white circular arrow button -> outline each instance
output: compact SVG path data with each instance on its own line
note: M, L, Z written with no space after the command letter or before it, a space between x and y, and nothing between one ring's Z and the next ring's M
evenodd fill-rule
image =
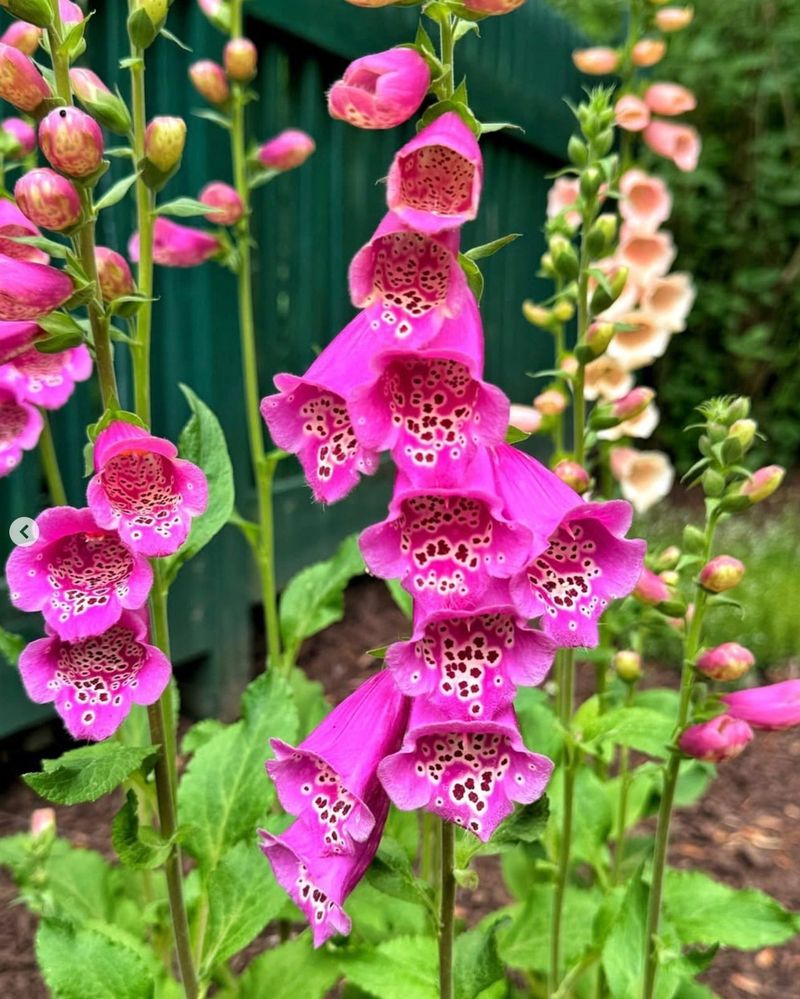
M39 530L38 526L34 520L28 517L19 517L12 522L9 528L9 536L11 540L16 546L23 547L29 547L37 542L39 535Z

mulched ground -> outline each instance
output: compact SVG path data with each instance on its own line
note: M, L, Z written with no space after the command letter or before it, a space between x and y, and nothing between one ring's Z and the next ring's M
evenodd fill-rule
M702 802L678 815L674 827L671 861L677 867L702 869L734 887L754 886L767 891L791 909L800 910L800 730L759 735L744 755L720 769L720 776ZM365 649L381 646L407 633L406 622L381 584L362 579L351 586L347 594L345 619L304 648L301 664L337 702L352 691L374 666L376 661L363 653ZM800 937L788 946L749 953L722 951L704 980L724 999L791 999L800 993ZM0 872L0 998L5 999L46 999L47 993L37 972L32 947L35 921L22 906L12 904L15 892L8 876ZM0 759L0 769L5 765L7 784L0 788L0 836L26 830L31 811L42 802L8 771L34 768L36 755L50 755L62 748L41 745L56 727L28 736L28 753ZM109 822L120 804L116 795L93 804L56 810L59 831L78 844L108 852ZM466 917L509 901L495 864L481 862L481 885L474 895L461 893L458 904Z

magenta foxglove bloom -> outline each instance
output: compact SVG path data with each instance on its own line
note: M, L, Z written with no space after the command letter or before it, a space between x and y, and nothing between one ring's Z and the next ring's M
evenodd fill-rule
M362 446L356 438L346 401L354 389L370 377L375 343L366 313L361 313L323 350L302 377L287 373L275 375L274 383L280 392L263 398L260 411L276 445L297 455L315 499L321 502L334 502L342 498L356 485L361 474L370 475L378 469L378 454Z
M507 706L493 720L465 721L448 717L440 712L425 697L414 699L408 728L401 751L383 760L379 767L379 776L392 802L403 811L424 808L469 830L484 842L488 841L498 824L512 812L514 802L529 804L542 796L554 765L548 758L528 751L522 742L513 708Z
M4 365L20 354L25 352L42 332L35 322L18 322L0 321L0 365Z
M459 235L455 229L432 236L414 231L390 211L384 217L371 239L353 258L348 274L351 300L356 308L368 310L371 324L377 338L408 350L415 350L429 342L439 331L445 320L460 315L465 303L473 297L458 259Z
M72 281L67 274L51 266L8 257L0 253L0 320L21 321L37 320L63 305L73 293Z
M87 491L87 502L98 525L104 529L118 531L121 539L133 552L153 557L168 556L178 550L187 538L192 519L205 511L208 501L207 479L201 469L192 463L177 457L177 447L168 440L149 435L145 429L117 420L99 434L94 445L94 477L90 480Z
M388 129L402 124L417 112L430 86L430 72L427 62L416 50L408 48L395 48L358 58L348 66L341 80L334 83L328 94L328 108L331 116L363 129Z
M85 346L79 346L60 353L43 353L32 347L17 355L10 361L0 367L0 379L13 386L21 399L50 410L59 409L72 396L76 382L86 381L91 375L93 366L90 353Z
M477 216L483 177L483 163L476 137L456 112L447 112L428 125L396 153L388 175L387 197L388 207L413 228L428 234L458 227Z
M24 451L29 451L36 447L43 427L43 418L34 406L20 398L12 386L0 380L0 478L12 472L20 462Z
M49 256L44 252L36 247L15 241L13 237L40 237L42 232L22 212L13 201L2 197L0 201L0 254L13 259L22 260L34 263L45 264L49 263Z
M100 529L89 508L77 509L68 506L48 509L36 519L40 535L34 545L14 548L7 562L6 573L12 605L24 611L41 611L47 623L60 638L71 641L101 634L116 623L125 609L138 609L144 605L152 585L152 570L147 559L126 547L116 533Z
M435 609L474 607L490 586L492 579L507 579L521 571L529 560L533 533L515 518L507 518L494 490L490 460L485 450L480 450L465 471L458 491L417 487L402 472L398 472L388 517L382 522L369 527L359 536L362 553L371 572L382 578L399 578L403 587L425 606L435 605Z
M22 652L19 662L20 674L28 696L36 703L53 702L71 735L77 739L102 740L112 735L127 717L133 704L150 705L161 696L171 676L171 663L159 649L148 643L146 614L124 611L118 622L101 634L72 642L63 641L55 635L32 642Z
M505 515L528 526L534 534L535 546L526 568L511 581L511 592L517 606L530 617L542 615L542 628L558 645L594 647L598 641L598 620L610 602L631 593L641 573L646 546L643 540L627 540L623 537L631 524L632 510L626 501L587 503L572 489L533 458L507 444L495 449L496 488L503 499Z
M422 696L445 716L464 720L492 718L503 708L510 704L519 685L537 685L543 681L552 663L556 647L543 633L526 627L509 600L494 607L482 602L480 611L437 611L426 617L418 615L411 640L393 643L387 650L386 661L400 690L412 697Z
M800 724L800 679L794 679L777 683L724 694L722 698L730 715L747 723L756 728L771 730L789 728Z
M749 724L726 713L703 723L692 726L685 730L679 740L680 747L685 754L706 762L721 763L740 755L752 739L754 734Z
M446 321L437 337L419 352L387 351L376 357L374 363L380 372L374 381L354 391L348 405L356 436L366 449L378 451L390 450L396 466L415 484L439 487L460 485L464 467L474 456L478 447L498 444L503 441L509 422L510 402L501 390L483 380L483 337L477 305L470 295L458 319Z
M155 222L154 231L153 258L156 264L169 267L193 267L202 264L217 254L221 248L218 238L204 231L191 227L178 224L160 215ZM129 242L128 255L133 262L139 262L139 233L134 233Z
M398 690L390 673L384 670L367 680L328 715L296 749L277 738L270 741L276 759L267 761L266 769L275 784L278 796L285 810L301 818L317 832L318 848L323 855L354 854L357 844L367 841L375 825L374 809L380 810L385 794L377 777L377 765L386 755L399 750L408 717L408 699Z

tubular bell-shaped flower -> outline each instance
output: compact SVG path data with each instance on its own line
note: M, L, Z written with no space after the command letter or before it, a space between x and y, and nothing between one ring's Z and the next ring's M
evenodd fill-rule
M103 740L112 735L128 715L133 704L150 705L159 698L170 679L172 665L162 651L148 643L146 616L144 612L124 611L118 622L101 634L72 642L63 641L55 635L32 642L22 652L19 662L20 675L28 695L35 703L53 702L71 735L77 739Z
M21 321L37 320L63 305L73 293L73 283L69 276L60 270L51 266L13 258L0 254L0 320Z
M34 347L28 348L0 367L0 379L13 386L21 399L53 411L63 406L73 393L76 382L88 380L92 372L92 358L87 348L83 345L57 353L42 353Z
M64 640L71 641L102 633L117 622L125 609L138 609L146 602L152 583L152 570L146 558L133 552L122 543L116 532L106 531L98 526L89 508L77 509L68 506L48 509L36 519L40 537L32 546L14 548L5 567L12 605L24 611L41 611L47 624Z
M37 226L26 217L13 201L4 198L0 200L0 254L13 259L42 264L48 264L49 256L44 252L36 247L17 241L12 237L40 237L41 233Z
M415 49L399 47L358 58L346 68L341 80L334 83L328 94L328 109L333 117L364 129L386 129L398 126L415 114L427 93L430 82L430 71L424 58Z
M24 353L42 333L36 322L20 322L0 321L0 365L4 365L20 354Z
M390 673L385 670L367 680L327 716L296 749L279 739L270 740L276 759L267 761L266 769L274 783L283 808L317 830L320 851L323 855L354 854L357 843L366 842L375 825L374 809L385 795L377 777L377 768L381 759L400 748L408 714L408 699L398 690Z
M186 541L193 518L203 513L208 503L208 488L205 474L193 463L177 457L177 447L168 440L151 436L143 428L117 420L99 434L94 445L94 466L96 474L88 484L87 501L99 526L105 529L118 531L121 539L133 552L161 557L173 554Z
M15 469L21 460L23 451L31 450L36 447L43 427L42 415L34 407L19 396L13 386L8 384L0 375L0 479Z
M153 258L156 264L171 267L191 267L201 265L220 251L220 245L218 238L202 230L172 222L164 217L158 217L155 222L154 229ZM132 261L139 262L139 233L134 233L128 245L128 255Z
M529 804L542 796L554 765L547 757L532 753L522 743L513 708L505 707L493 720L465 721L443 715L424 697L414 699L407 733L400 751L384 759L379 768L380 779L393 803L402 810L424 808L469 830L484 842L488 841L498 824L513 811L514 802Z
M668 188L662 179L648 174L642 170L635 168L625 172L620 180L620 193L619 210L623 219L634 226L639 231L655 231L669 217L672 207L672 200Z
M789 728L800 724L800 679L793 679L777 683L724 694L722 698L730 715L757 728L771 730Z

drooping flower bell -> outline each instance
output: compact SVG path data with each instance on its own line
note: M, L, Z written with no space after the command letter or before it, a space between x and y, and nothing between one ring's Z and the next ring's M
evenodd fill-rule
M351 63L344 72L342 79L334 83L328 94L328 110L333 117L364 129L386 129L398 126L413 116L419 108L430 86L430 71L426 60L414 49L400 47L362 57Z
M0 321L0 365L4 365L26 351L42 333L36 323L28 322L14 322Z
M641 515L670 493L674 480L675 472L670 459L663 451L641 451L631 448L618 447L611 450L610 465L613 476L619 483L622 494Z
M752 739L754 735L750 725L727 714L722 714L708 721L690 727L683 732L679 741L680 749L688 755L706 762L720 763L739 756Z
M683 172L692 172L696 168L701 150L701 140L696 130L692 126L654 120L643 132L644 142L656 153L670 160Z
M112 736L128 715L133 704L150 705L159 699L170 679L172 666L162 651L149 644L145 612L124 611L117 622L101 634L70 642L53 635L30 643L19 656L19 672L27 694L36 703L53 703L70 733L76 739L102 740Z
M33 152L36 147L36 131L29 123L20 118L10 117L0 121L0 131L16 145L6 150L5 157L11 161L21 159Z
M233 225L241 219L244 213L244 206L242 200L236 190L226 183L215 181L206 185L200 193L198 200L212 209L205 217L208 221L221 225Z
M491 720L465 721L442 714L424 696L414 699L407 732L401 750L383 760L379 767L380 778L393 803L403 811L423 808L470 831L484 842L488 841L498 824L512 812L514 803L529 804L541 797L554 766L547 757L530 752L522 742L513 708L505 707Z
M84 177L95 172L103 160L104 144L101 128L90 115L74 107L66 108L62 107L52 111L40 122L38 132L41 149L51 166L70 177Z
M20 397L12 385L9 385L0 368L0 478L10 474L19 464L25 451L35 449L43 428L43 418L35 407Z
M793 679L725 694L721 697L730 715L747 723L756 728L770 730L783 729L800 725L800 679Z
M642 68L648 68L653 66L660 62L666 53L666 43L661 39L644 38L635 43L631 52L631 60L635 66Z
M14 237L40 237L41 233L38 227L27 218L13 201L2 197L0 201L0 256L41 264L48 264L49 256L37 247L16 241Z
M261 145L256 154L257 160L263 168L284 172L299 167L314 153L316 147L313 139L306 133L297 129L287 129Z
M579 211L573 208L580 195L578 178L562 176L556 179L548 191L547 198L547 216L549 220L555 218L563 212L565 218L569 225L575 227L580 223L581 215Z
M217 237L196 228L178 224L160 215L155 222L153 236L153 258L155 263L164 266L181 268L198 266L215 256L221 248ZM128 244L128 255L133 262L139 262L139 234L135 232Z
M56 231L67 229L76 224L81 216L82 208L80 196L72 182L68 179L50 168L38 168L26 172L15 184L14 195L20 209L27 218L36 225Z
M51 266L13 258L0 254L0 320L24 321L37 320L61 306L73 293L72 279L62 271Z
M660 8L655 14L655 22L657 27L664 33L670 33L682 30L692 23L694 15L694 9L692 6L680 7L669 6Z
M681 332L686 328L687 318L694 303L696 292L690 275L683 272L675 272L654 280L644 287L641 298L641 309L654 320L659 327L671 333Z
M671 213L672 201L668 188L662 179L650 175L639 169L635 168L625 172L620 179L620 195L619 208L622 218L631 224L637 232L655 232Z
M110 302L120 297L130 295L134 292L135 286L132 274L127 261L121 254L114 250L103 246L97 246L95 250L95 258L98 280L104 302Z
M13 387L21 399L50 410L58 409L66 403L73 393L76 382L86 381L91 375L93 366L91 356L86 346L81 345L59 353L44 353L31 346L0 367L0 379Z
M152 583L152 570L146 557L132 552L120 539L117 533L100 529L89 508L77 509L67 506L45 510L36 520L39 531L38 540L31 546L14 548L7 562L6 573L12 604L23 611L41 611L46 622L60 638L70 641L101 634L117 622L125 609L138 609L146 602Z
M642 131L650 122L650 110L647 104L635 95L631 94L626 94L617 101L614 107L616 125L626 131L635 132Z
M634 309L619 316L617 321L626 328L618 328L608 347L608 356L620 363L626 370L633 371L648 366L665 353L669 345L671 336L669 330L661 326L655 316L641 309Z
M573 51L572 60L577 69L588 75L606 75L616 72L620 62L620 55L616 50L606 47L598 46Z
M633 590L633 596L641 602L651 606L655 606L663 602L671 600L672 594L665 581L658 575L644 566Z
M694 110L697 105L696 97L691 91L681 85L667 82L660 82L650 86L645 93L644 98L647 105L653 113L670 117L679 115Z
M669 269L676 255L676 250L671 234L664 231L641 230L626 222L622 227L620 234L620 242L616 256L618 262L627 267L634 280L644 286L653 279L663 276Z
M387 201L389 209L414 229L426 233L434 233L445 229L456 228L477 216L483 177L483 163L476 137L456 112L447 112L429 124L396 153L387 177Z
M142 427L116 420L99 434L94 444L94 476L87 487L87 501L97 524L104 529L118 531L121 540L134 552L153 557L172 555L187 539L192 519L205 511L208 500L207 480L201 469L189 461L178 458L176 445L166 439L150 436Z
M26 112L33 112L51 93L49 86L30 58L13 46L0 43L0 98Z

